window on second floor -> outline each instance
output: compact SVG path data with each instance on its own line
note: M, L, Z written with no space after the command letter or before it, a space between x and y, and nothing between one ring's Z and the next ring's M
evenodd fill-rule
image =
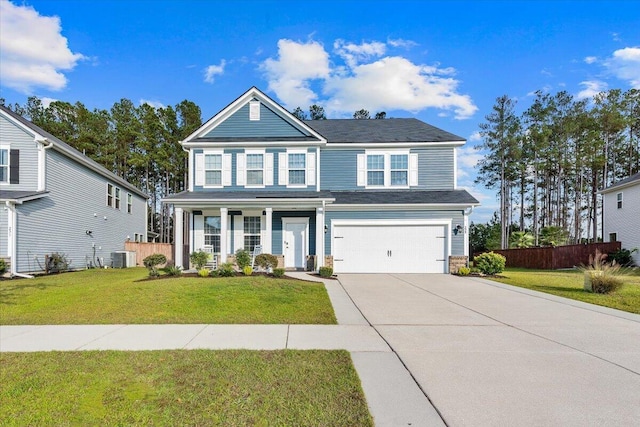
M132 194L128 193L127 194L127 213L131 214L132 212L132 207L133 203Z
M111 207L114 206L114 199L115 187L111 184L107 184L107 206Z
M357 185L374 188L398 187L400 188L418 185L418 154L411 154L407 151L402 152L398 151L368 151L363 154L358 154L357 159Z
M616 194L618 195L616 196L617 200L617 207L618 209L622 209L623 205L623 193L621 192Z
M284 153L279 153L278 175L279 173L278 184L287 187L306 187L316 185L316 153L307 151L306 149L291 149Z
M205 186L222 186L222 154L204 154L204 164Z
M306 184L306 153L289 153L288 156L288 184L298 186L296 185L305 186Z
M115 203L114 208L116 209L120 209L121 203L121 192L120 188L115 187Z
M0 147L0 183L9 183L9 149L5 147Z
M264 154L260 153L246 154L246 186L260 186L264 185Z

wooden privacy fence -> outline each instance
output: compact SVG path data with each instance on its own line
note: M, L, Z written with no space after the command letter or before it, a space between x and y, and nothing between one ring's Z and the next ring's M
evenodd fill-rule
M609 242L607 243L599 243L572 245L553 247L545 247L499 250L492 251L501 254L506 257L506 267L515 267L537 269L551 269L570 268L576 266L589 264L589 256L594 255L597 249L602 253L610 253L621 249L621 242Z
M136 264L139 266L143 266L143 259L150 255L158 253L166 256L169 264L173 265L173 245L168 243L153 243L133 242L127 241L125 244L125 251L131 251L136 252Z

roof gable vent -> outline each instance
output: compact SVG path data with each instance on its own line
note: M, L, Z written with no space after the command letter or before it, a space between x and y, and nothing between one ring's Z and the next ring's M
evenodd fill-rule
M260 119L260 101L255 101L255 100L249 102L249 120L252 121L259 121Z

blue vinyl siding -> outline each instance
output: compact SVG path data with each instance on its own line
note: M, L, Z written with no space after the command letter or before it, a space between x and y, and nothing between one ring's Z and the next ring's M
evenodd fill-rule
M20 150L19 159L19 184L0 185L0 190L25 191L37 191L38 153L37 143L34 140L34 136L18 126L4 117L0 115L0 144L5 145L9 145L11 150L15 149Z
M418 154L418 186L412 186L411 189L430 190L449 190L454 189L454 147L433 147L431 148L413 148L409 152ZM365 187L357 187L357 155L365 153L365 149L353 150L333 149L329 148L321 150L321 190L361 190Z
M121 209L118 210L107 206L106 199L108 179L90 170L53 149L47 151L46 173L48 196L16 206L17 216L18 242L17 247L18 271L40 271L44 263L45 254L56 252L63 253L72 261L71 269L85 268L87 261L93 261L95 244L95 256L103 258L108 266L111 261L111 252L123 250L127 235L133 240L135 233L146 235L146 201L140 196L133 194L132 214L128 214L126 208L127 190L114 183L121 191ZM87 235L86 230L92 231L92 235Z
M452 219L452 226L464 223L463 211L459 210L444 210L404 211L400 210L388 211L336 211L329 208L325 215L325 224L331 231L331 220L341 219L358 220L385 219L416 219L445 220ZM453 235L452 232L449 237L451 240L451 255L464 255L464 234ZM332 237L330 231L325 234L325 254L331 254L331 249Z
M282 242L283 236L283 229L282 218L301 217L309 217L309 255L315 255L316 239L316 215L315 211L274 211L272 218L272 254L283 254Z
M203 137L232 137L236 138L241 137L305 137L310 135L293 126L263 104L260 105L260 120L249 121L249 104L247 103L236 112L221 123Z

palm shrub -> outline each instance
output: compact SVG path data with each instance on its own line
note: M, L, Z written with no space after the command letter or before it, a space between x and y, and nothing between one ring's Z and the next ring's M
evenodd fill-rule
M251 266L251 255L249 251L245 249L241 249L237 250L235 255L236 259L236 263L238 267L242 270L247 266Z
M591 292L603 294L607 294L615 291L622 286L624 280L619 276L623 273L620 265L613 261L611 263L607 262L607 255L602 253L597 249L595 254L589 257L589 265L580 268L584 273L584 289Z
M204 268L208 261L211 254L208 253L203 251L195 251L190 254L190 262L194 265L197 270L200 270Z
M158 266L167 262L166 255L156 253L148 256L144 258L143 263L145 267L149 270L149 277L158 277L159 275L158 270Z
M223 263L218 267L217 272L218 276L223 277L231 277L235 275L234 265L231 263Z
M482 273L488 275L495 275L500 273L504 271L506 264L506 258L502 255L492 252L487 252L474 257L474 266Z
M181 267L179 266L170 266L165 268L165 270L168 276L180 276L183 272Z
M534 246L534 237L531 233L524 231L516 231L511 234L510 243L510 248L528 248Z

